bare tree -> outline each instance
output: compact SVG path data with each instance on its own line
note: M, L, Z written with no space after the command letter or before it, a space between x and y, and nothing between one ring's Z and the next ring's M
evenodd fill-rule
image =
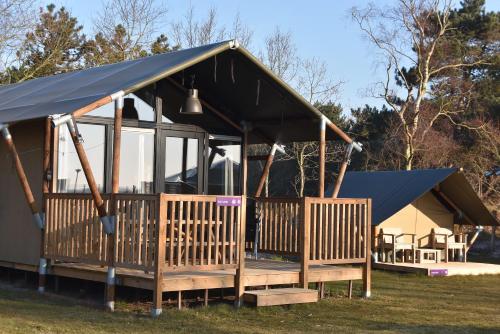
M37 0L0 0L0 72L4 72L6 68L16 61L16 52L20 46L26 33L34 27L36 23L36 13L34 8L36 8Z
M106 0L103 4L103 9L98 13L94 19L94 30L96 34L108 40L117 40L117 35L120 35L120 43L115 43L117 48L121 49L123 56L121 60L133 59L140 56L140 52L151 45L154 41L161 25L165 24L167 9L165 3L161 0Z
M236 13L232 26L229 28L220 24L217 14L217 10L214 6L208 11L206 17L199 19L196 18L196 14L193 6L189 6L182 20L173 23L171 27L173 38L175 43L183 48L190 48L203 45L222 41L228 39L237 39L244 47L249 47L252 40L253 33L242 21L239 13Z
M323 104L333 100L337 100L337 96L343 83L342 81L334 82L332 78L328 75L327 63L315 57L308 59L306 59L300 62L300 68L298 76L297 89L306 99L312 103Z
M328 72L326 63L315 57L308 59L301 60L297 54L297 50L291 32L284 32L277 26L274 31L265 39L264 50L260 52L260 59L265 65L284 81L292 83L307 101L318 106L326 104L336 107L334 103L342 82L334 82ZM285 161L295 161L298 172L292 182L292 186L298 196L304 196L307 182L318 180L318 160L319 146L317 141L311 142L300 142L292 143L286 147L286 154L279 154L275 159ZM326 162L332 162L340 156L341 147L330 143L327 150ZM339 110L324 110L333 114ZM319 138L319 127L318 129L318 140Z
M429 133L438 120L445 119L456 125L467 126L463 124L457 124L456 116L465 110L460 98L450 100L448 82L442 78L454 71L479 64L481 61L472 56L465 61L448 55L445 50L449 46L447 36L452 29L450 22L451 0L400 0L396 6L382 9L372 4L364 9L353 8L351 12L353 18L370 42L379 50L385 64L386 74L385 80L376 84L374 88L374 95L384 100L397 115L402 128L404 147L403 152L405 169L412 169L420 143L424 143ZM460 94L466 94L465 87L453 87L458 89Z
M277 75L286 82L290 82L296 77L300 61L297 55L297 50L291 32L282 32L280 28L276 27L272 34L266 37L265 41L264 50L260 54L261 61L266 65Z

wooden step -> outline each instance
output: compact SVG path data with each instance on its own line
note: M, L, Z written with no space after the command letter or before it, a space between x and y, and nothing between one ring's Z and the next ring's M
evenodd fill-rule
M318 302L318 291L316 290L297 288L278 288L276 289L246 291L244 295L244 301L252 304L256 306L264 306L283 305Z

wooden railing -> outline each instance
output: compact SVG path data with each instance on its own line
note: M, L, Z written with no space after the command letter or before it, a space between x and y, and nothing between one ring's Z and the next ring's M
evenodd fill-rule
M111 237L105 234L92 198L90 194L45 194L46 218L44 255L47 259L103 265L108 263L108 242L115 242L113 262L116 267L120 267L152 271L155 266L156 255L160 253L159 263L164 271L179 270L235 268L238 263L242 206L234 206L218 205L216 196L190 195L169 195L165 194L149 195L126 194L108 195L103 196L108 213L112 208L112 204L116 205L115 232ZM157 239L164 245L162 249L156 247ZM233 197L241 203L245 203L241 197ZM160 230L166 231L163 235L159 235ZM160 207L165 211L161 216Z
M258 252L288 255L298 255L300 252L300 227L301 200L297 198L259 198L256 202L256 214L259 218L261 223L258 239Z
M307 197L301 199L281 198L260 198L256 200L256 214L260 221L260 229L258 237L258 252L285 255L299 256L302 252L301 247L303 240L308 240L305 251L309 255L306 260L311 264L332 264L363 263L367 261L367 248L370 242L369 232L370 216L367 199L339 199ZM254 247L254 242L246 244L249 249Z
M331 264L354 263L362 263L366 262L366 253L370 243L369 232L369 225L368 200L364 199L335 199L307 197L304 202L307 207L306 212L309 212L309 217L305 217L305 223L308 225L310 245L309 254L309 264Z
M160 198L156 195L119 194L114 196L116 203L116 224L114 237L115 247L114 262L115 266L135 269L152 270L155 263L155 249L157 230L159 215L158 211Z
M164 262L164 270L180 270L228 268L236 267L238 263L240 231L240 225L242 214L242 206L234 206L218 205L216 196L194 195L162 195L166 202L167 213L166 226L166 250ZM242 204L242 197L231 197L238 200Z
M104 264L106 261L106 247L107 237L103 230L98 214L91 196L86 194L45 194L46 219L44 252L46 257L53 260L83 262L93 264ZM109 196L104 196L103 199L108 207L109 204Z

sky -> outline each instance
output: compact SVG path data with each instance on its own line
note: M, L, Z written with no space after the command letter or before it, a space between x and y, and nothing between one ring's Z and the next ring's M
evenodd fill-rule
M176 21L183 17L188 7L193 4L195 15L202 17L210 8L216 7L221 24L230 26L236 14L240 15L242 22L253 31L253 50L261 50L265 39L277 26L283 31L292 33L300 58L316 57L326 62L330 77L335 81L344 81L337 101L343 106L345 111L366 105L382 106L380 100L367 96L365 91L369 86L383 77L383 69L379 66L376 51L363 37L358 27L349 17L349 9L354 6L363 7L368 4L368 0L229 0L166 0L169 21ZM87 29L92 25L92 17L101 6L102 0L57 0L53 2L69 9ZM500 10L500 0L486 0L486 10ZM396 0L376 0L378 5L389 5ZM167 32L169 27L164 27Z

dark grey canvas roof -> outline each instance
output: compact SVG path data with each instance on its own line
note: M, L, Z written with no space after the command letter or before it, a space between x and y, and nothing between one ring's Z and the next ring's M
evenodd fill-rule
M224 43L218 43L197 48L190 49L108 65L57 75L35 79L16 84L0 87L0 123L8 123L25 120L45 117L54 114L62 114L72 112L104 97L122 90L126 90L133 87L170 69L175 68L192 59L202 54L208 53L220 47Z
M101 99L120 91L127 93L134 92L167 77L181 83L185 75L186 86L190 84L190 76L194 74L196 79L195 84L200 92L200 96L225 114L233 121L238 124L244 121L252 122L252 127L262 134L267 139L284 142L318 139L318 123L321 113L285 83L278 78L246 50L232 41L229 41L108 65L42 78L0 87L0 123L10 124L15 122L46 117L50 115L71 113ZM204 115L187 118L186 123L211 127L217 130L229 127L208 111ZM167 107L178 111L185 95L168 92ZM262 137L251 136L250 143L262 142ZM164 85L165 90L174 91L173 86ZM330 131L326 131L329 139L336 138Z
M402 171L346 172L338 197L347 198L372 198L372 224L377 225L393 215L406 206L422 196L439 184L440 190L449 198L465 213L480 225L496 225L497 221L480 200L460 170L456 168L436 169ZM331 193L331 188L327 192Z

